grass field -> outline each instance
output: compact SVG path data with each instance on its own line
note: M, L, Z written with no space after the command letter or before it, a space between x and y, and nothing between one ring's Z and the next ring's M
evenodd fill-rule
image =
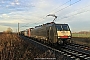
M82 45L89 46L90 48L90 33L85 34L77 33L72 33L72 37L74 37L72 39L74 43Z
M72 37L85 37L89 38L90 37L90 33L84 34L76 33L72 33Z

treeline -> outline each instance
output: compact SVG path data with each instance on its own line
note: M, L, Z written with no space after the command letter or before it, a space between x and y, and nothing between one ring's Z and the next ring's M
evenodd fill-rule
M78 32L72 32L74 33L85 34L90 34L90 31L82 31Z

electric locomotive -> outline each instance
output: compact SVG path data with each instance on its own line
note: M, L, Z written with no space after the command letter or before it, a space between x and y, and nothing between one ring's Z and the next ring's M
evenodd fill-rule
M50 22L52 23L48 23L38 26L37 26L33 29L31 31L31 37L44 42L44 43L57 44L67 43L68 40L70 43L71 39L71 35L72 37L71 31L68 24L57 24L54 22Z

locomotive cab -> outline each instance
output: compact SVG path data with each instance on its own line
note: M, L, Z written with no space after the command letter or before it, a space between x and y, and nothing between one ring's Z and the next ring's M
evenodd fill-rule
M57 35L57 41L59 44L69 41L70 43L71 36L71 32L69 27L68 24L55 24Z

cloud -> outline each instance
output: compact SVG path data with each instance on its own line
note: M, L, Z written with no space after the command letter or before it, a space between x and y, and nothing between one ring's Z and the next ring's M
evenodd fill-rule
M9 18L10 16L6 14L2 14L0 17L3 18Z
M5 3L3 0L1 3Z
M11 2L11 6L20 5L20 3L18 2Z

